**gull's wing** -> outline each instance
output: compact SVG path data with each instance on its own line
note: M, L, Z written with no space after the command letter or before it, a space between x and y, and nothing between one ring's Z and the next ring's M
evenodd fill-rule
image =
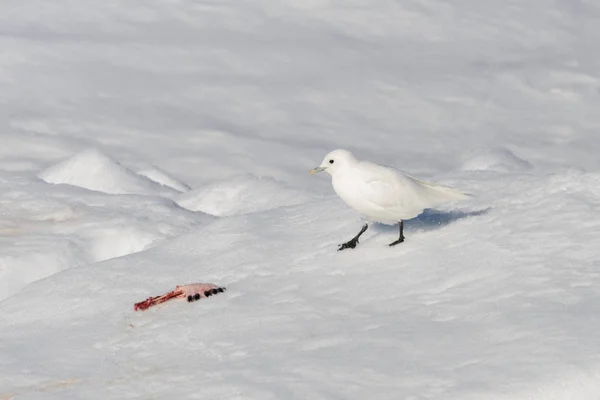
M395 169L368 162L362 162L357 170L357 178L355 182L355 192L361 200L362 206L376 216L384 220L392 221L413 218L418 215L426 208L430 208L443 203L467 197L466 195L454 189L439 185L432 182L420 180ZM362 211L368 215L369 213Z

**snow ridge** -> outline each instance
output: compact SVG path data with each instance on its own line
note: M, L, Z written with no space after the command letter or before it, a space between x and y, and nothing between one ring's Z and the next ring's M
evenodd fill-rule
M142 194L146 195L173 194L177 192L170 187L162 185L146 177L135 173L118 162L95 148L91 148L79 152L68 159L46 169L38 174L39 178L49 183L56 184L67 184L110 194Z

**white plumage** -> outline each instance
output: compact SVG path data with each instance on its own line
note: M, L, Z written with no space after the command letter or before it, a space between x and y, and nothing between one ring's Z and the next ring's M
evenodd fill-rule
M469 196L457 190L430 182L421 180L406 174L394 168L383 166L372 162L358 160L350 151L339 149L327 154L320 166L312 170L311 173L325 171L331 175L333 187L338 196L350 207L365 215L368 219L388 224L400 223L404 220L412 219L422 213L424 209L431 208L446 202L463 199ZM404 239L401 225L400 238L400 243ZM355 244L358 243L358 236Z

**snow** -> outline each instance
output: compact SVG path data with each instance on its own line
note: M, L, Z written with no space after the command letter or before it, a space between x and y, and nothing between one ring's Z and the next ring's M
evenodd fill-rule
M513 172L526 170L532 168L531 164L525 160L521 159L508 149L501 148L485 149L477 149L468 155L468 159L462 164L462 169L466 170L479 171L506 172Z
M89 149L78 153L68 159L41 172L38 177L46 182L54 184L67 184L110 194L160 194L160 189L154 180L142 175L137 174L123 166L115 160L95 149ZM167 193L172 192L165 190Z
M296 205L311 200L310 194L304 191L288 187L284 184L268 177L261 178L248 174L244 174L209 184L198 189L192 190L178 196L177 201L180 206L193 211L200 211L217 216L226 216L263 211L279 207Z
M138 174L147 178L155 182L160 184L174 189L180 192L188 192L191 188L186 184L169 175L168 173L155 166L151 166L149 167L143 168L137 171L137 175Z
M18 175L4 173L0 175L3 189L0 193L0 202L2 209L0 224L0 300L17 293L28 284L69 268L95 263L148 249L166 238L174 237L188 231L192 226L210 222L213 218L203 213L193 213L180 207L172 200L156 195L112 195L68 185L51 185L41 182L34 176ZM98 154L94 152L85 152L78 156L79 163L67 163L55 170L66 176L77 176L85 166L94 165ZM115 176L108 173L98 181L109 182ZM158 192L162 192L160 185L155 185ZM97 181L89 185L99 185ZM109 168L103 171L113 171Z
M596 241L600 230L600 56L595 38L600 34L600 7L592 2L509 1L303 2L164 1L126 2L11 0L0 3L0 390L0 399L131 399L135 398L322 399L595 399L600 391L600 251ZM357 155L476 195L460 204L427 212L405 224L406 242L389 249L397 229L374 224L354 250L335 251L360 230L361 218L335 196L329 179L307 174L329 150L346 147ZM134 303L196 281L228 287L226 292L194 303L172 301L143 312L133 312Z

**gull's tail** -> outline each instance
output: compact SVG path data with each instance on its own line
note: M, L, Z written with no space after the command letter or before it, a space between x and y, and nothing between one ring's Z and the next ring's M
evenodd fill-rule
M445 201L462 200L469 198L473 196L472 194L461 191L457 189L441 185L434 182L429 181L425 181L417 178L411 177L421 185L428 189L429 195L437 198L441 201Z

